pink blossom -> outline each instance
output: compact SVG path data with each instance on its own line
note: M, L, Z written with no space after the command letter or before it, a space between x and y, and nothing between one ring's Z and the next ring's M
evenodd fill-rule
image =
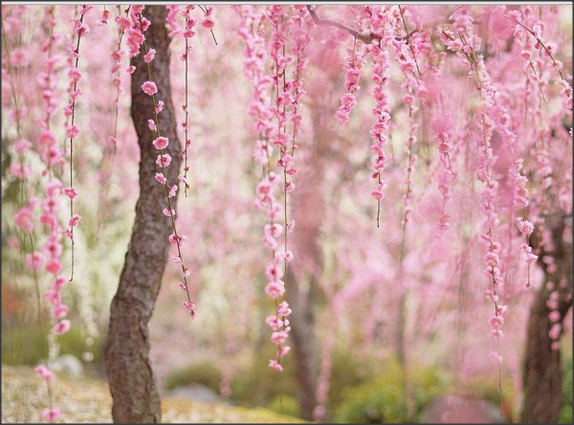
M385 196L384 189L386 186L386 184L382 182L378 184L376 189L371 191L372 196L373 196L379 201L381 201Z
M27 208L23 208L17 212L14 216L14 221L16 226L23 230L30 232L32 232L34 228L34 225L32 221L31 211Z
M54 326L53 330L57 335L61 335L66 333L70 330L71 326L71 324L70 320L64 319Z
M525 235L531 235L534 229L534 225L529 221L521 217L518 217L517 220L519 229L521 233Z
M178 187L177 185L173 185L170 189L168 193L168 197L171 198L175 197L178 189Z
M283 372L283 367L275 360L269 360L269 362L268 366L273 369L277 370L279 372Z
M38 270L43 262L44 261L44 257L41 253L35 252L36 253L28 254L26 256L26 265L32 269L34 270Z
M80 132L80 129L75 125L69 125L66 129L66 134L68 138L73 139L77 137Z
M60 291L67 283L68 282L67 279L61 276L60 276L56 278L53 285L53 290L56 291Z
M187 236L183 235L178 235L176 238L175 234L172 233L168 238L168 239L171 244L175 244L178 243L181 245L187 238Z
M186 301L183 301L182 304L184 307L185 308L189 310L195 310L196 306L195 303Z
M174 216L176 213L174 209L167 207L169 208L164 208L162 212L163 212L164 215L169 217L170 216Z
M172 159L170 155L168 154L164 154L162 155L158 155L157 159L156 160L156 164L161 167L164 168L168 167L171 163Z
M289 307L288 303L286 301L282 301L277 307L277 315L280 316L287 316L291 314L293 312L292 311Z
M21 179L26 179L31 177L32 173L31 168L25 165L23 167L20 163L15 163L11 165L10 170L11 174L15 177Z
M265 293L273 299L276 299L283 295L285 292L283 285L277 282L270 282L265 288Z
M26 139L22 138L21 138L15 143L14 148L15 152L19 155L21 155L26 151L32 146L31 142Z
M278 133L273 142L274 145L278 147L282 148L286 147L287 144L289 139L288 135L285 133Z
M560 320L561 316L560 312L555 310L554 310L549 313L549 318L551 322L557 322Z
M276 316L268 316L265 321L267 325L269 325L274 331L278 331L279 329L283 327L283 321Z
M128 39L127 37L127 42L129 49L130 57L134 57L138 54L141 47L145 40L144 36L139 29L129 28L127 31Z
M34 370L35 373L40 377L46 380L47 381L51 381L55 376L53 372L43 365L38 365Z
M46 266L46 270L47 272L55 275L59 273L61 269L61 267L60 263L57 259L53 259L47 263Z
M77 21L76 20L75 27L75 33L79 35L79 36L86 35L90 32L90 29L88 25L84 23Z
M562 328L561 324L557 323L555 323L550 330L548 334L550 338L557 341L560 336Z
M289 335L285 332L283 331L279 331L277 332L273 332L271 338L271 340L274 344L279 345L280 345L284 343L288 336Z
M77 197L78 193L75 187L67 187L69 188L64 188L64 193L69 199L73 199Z
M156 106L155 107L155 113L158 114L163 111L164 106L164 102L160 100L161 101L158 101Z
M43 410L43 416L45 420L51 423L56 423L61 416L61 411L59 408L55 407L53 408L47 408Z
M214 28L215 24L214 20L210 17L205 17L202 21L202 27L207 29L210 30Z
M144 92L145 93L150 96L151 96L157 93L158 91L157 87L155 83L156 82L149 81L147 81L143 83L141 87Z
M28 65L30 61L30 57L27 52L22 49L15 49L11 52L10 57L10 64L15 67L24 67Z
M154 120L153 119L149 119L148 122L148 126L151 131L156 132L157 132L157 126Z
M21 179L26 179L31 177L32 173L31 168L25 165L23 166L19 163L15 163L11 165L10 170L11 174L15 177Z
M82 76L82 75L79 69L75 68L73 68L68 71L68 76L72 82L76 82L80 80Z
M110 14L110 10L107 9L102 12L102 17L100 21L99 20L99 25L107 25Z
M46 187L45 192L48 197L53 197L58 195L62 186L61 182L57 180L52 181L54 182L49 183Z
M69 220L69 224L68 222L69 227L74 227L80 222L81 218L81 216L77 214L74 214Z
M289 352L291 348L288 346L282 346L278 348L277 355L279 357L283 357Z
M64 304L60 304L60 305L55 306L52 312L53 317L56 319L61 319L66 316L69 310L68 306Z
M283 275L283 270L279 265L276 260L274 262L269 264L266 269L266 274L267 278L271 281L278 281Z
M182 289L183 291L187 291L187 285L183 282L179 282L178 284L181 290Z
M158 150L162 150L166 148L169 144L169 142L168 138L164 137L157 137L153 142L154 147Z
M161 184L165 185L167 182L167 180L163 173L156 173L155 176L156 181L157 181Z
M148 53L144 55L144 61L149 64L150 63L154 60L156 54L156 50L152 48L153 49L149 49Z
M46 298L52 305L56 306L61 304L61 296L59 291L57 290L48 290L44 293Z
M58 224L57 219L55 215L50 213L45 214L41 215L39 219L42 224L49 228L53 228Z

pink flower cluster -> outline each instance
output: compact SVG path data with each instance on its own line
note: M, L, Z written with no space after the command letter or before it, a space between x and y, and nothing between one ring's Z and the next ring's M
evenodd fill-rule
M144 33L150 25L150 21L142 16L141 13L145 7L144 5L132 5L130 12L130 20L120 17L118 22L123 30L127 30L127 43L129 51L129 57L131 58L138 55L143 44L144 44L145 38Z
M385 151L385 147L388 142L389 125L391 117L390 112L388 91L386 87L389 81L388 70L390 64L386 41L382 46L376 45L371 45L371 51L374 63L372 79L374 83L373 94L375 101L375 106L373 109L373 113L376 118L371 128L370 133L373 142L371 149L375 155L375 162L373 166L372 178L377 180L377 184L375 189L371 191L371 195L377 200L377 225L379 225L380 203L384 198L385 194L384 189L388 183L382 178L382 174L387 165L388 157Z
M267 166L273 153L273 148L269 143L273 129L272 121L274 114L271 105L271 99L269 91L273 78L266 75L266 61L268 57L263 29L263 23L266 18L263 13L256 13L254 6L243 5L236 8L241 18L240 26L238 33L245 43L244 62L244 75L253 88L252 100L248 107L248 112L253 121L253 133L259 136L253 155L257 163Z
M337 121L341 124L346 124L349 120L349 116L351 111L356 104L356 99L355 94L359 88L359 82L361 74L361 70L365 60L362 54L362 45L357 46L356 40L345 64L346 69L344 85L346 92L341 99L341 104L335 113Z
M266 268L266 275L268 282L265 288L266 294L276 302L276 311L274 316L269 316L266 321L272 330L271 341L278 346L276 360L270 360L269 366L279 371L283 370L279 360L289 351L289 347L283 345L287 338L290 330L289 321L285 318L292 312L286 301L278 302L285 294L285 284L283 280L286 263L292 259L293 255L289 252L282 253L278 251L279 244L277 238L281 236L284 231L289 232L289 228L273 223L283 210L281 204L276 201L273 194L274 188L279 182L279 178L274 172L270 172L257 186L257 198L256 205L261 208L267 210L267 216L271 223L265 226L263 238L265 245L273 252L273 260Z
M172 261L181 268L182 278L183 282L179 282L179 287L186 293L187 299L181 303L192 320L195 316L195 303L191 301L191 297L188 284L188 278L190 274L190 270L185 264L181 254L180 246L186 238L186 236L177 232L175 222L176 211L172 204L171 199L177 195L179 181L187 182L182 174L178 176L178 183L170 185L167 176L162 172L155 173L155 181L166 188L166 202L167 206L162 209L163 215L170 218L171 225L173 232L168 238L169 242L176 245L178 254L172 256ZM164 151L169 147L169 138L161 136L160 131L159 118L164 106L164 101L157 101L153 97L155 119L148 120L148 128L153 132L156 137L152 142L155 149L159 151L156 161L157 166L163 170L167 169L172 164L172 158L170 154ZM143 45L145 38L144 33L150 25L149 21L141 16L142 7L133 6L131 14L134 29L138 30L141 37L141 42L139 46ZM145 81L142 86L142 90L147 94L151 96L158 92L155 81ZM149 50L144 53L144 62L148 69L148 74L151 75L150 64L155 56L155 51ZM170 19L175 20L176 13L173 11L178 9L170 8ZM138 23L142 20L141 31Z
M561 334L562 336L561 314L559 310L559 303L560 295L559 291L555 287L554 282L550 281L547 284L547 289L551 291L549 295L548 300L546 304L550 311L548 317L551 323L551 327L549 331L548 335L552 340L551 348L556 352L559 348L559 341ZM562 284L568 284L565 280Z

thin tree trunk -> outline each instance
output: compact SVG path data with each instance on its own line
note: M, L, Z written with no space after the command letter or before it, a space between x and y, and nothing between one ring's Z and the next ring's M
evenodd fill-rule
M572 245L563 241L564 222L563 220L552 229L555 248L552 252L547 252L542 248L538 258L548 255L553 256L557 267L551 274L542 261L539 262L545 271L544 283L537 296L531 308L527 334L527 342L523 368L523 380L525 395L521 418L521 423L556 423L562 404L562 381L563 369L561 363L560 351L551 349L553 341L548 334L553 324L549 318L550 309L547 304L552 291L547 288L547 283L552 281L558 291L558 310L560 314L560 319L558 323L563 324L564 317L572 306Z
M315 326L314 308L315 298L315 283L311 282L307 291L302 291L300 283L288 269L287 282L288 299L293 310L293 314L289 317L292 329L291 333L293 342L294 354L296 361L296 370L299 387L300 416L307 420L313 420L313 411L316 405L316 400L315 396L317 376L317 351L314 326Z
M148 326L160 288L162 276L166 265L169 245L168 237L172 231L170 218L163 215L162 210L167 206L166 188L155 181L157 150L151 145L155 135L148 128L147 121L154 116L154 105L151 97L142 92L141 85L149 78L142 47L140 54L131 61L136 68L131 83L132 101L131 112L137 134L141 153L139 177L140 195L136 207L136 217L118 289L111 306L111 315L105 354L107 375L113 402L112 414L115 423L158 423L161 419L161 407L149 356L150 348ZM155 60L150 63L152 77L158 88L156 99L164 101L165 106L159 117L159 128L162 135L171 141L166 151L172 156L172 164L164 171L169 182L176 183L181 161L181 146L176 133L176 124L170 92L169 65L170 61L169 46L170 40L165 26L166 10L164 6L146 6L142 14L152 22L146 33L147 47L157 49ZM175 207L177 198L171 198L172 206Z
M311 155L303 173L304 183L293 194L293 214L296 224L296 229L293 234L295 260L289 265L286 282L287 296L294 313L289 317L291 323L293 344L299 388L300 416L307 420L313 420L313 412L316 405L316 393L318 374L318 344L315 327L315 305L318 291L317 279L322 272L323 260L321 247L319 243L320 228L323 222L325 207L323 196L324 164L329 143L334 137L333 132L326 123L326 117L331 117L334 111L321 105L312 108L312 118L314 133Z

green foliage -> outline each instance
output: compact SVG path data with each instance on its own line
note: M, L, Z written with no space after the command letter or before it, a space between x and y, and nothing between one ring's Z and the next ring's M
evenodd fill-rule
M349 350L334 350L332 357L331 384L329 389L328 398L329 406L338 406L344 401L346 389L365 383L379 372L380 366L380 360L373 359L369 360L358 357Z
M195 363L170 373L166 378L165 387L170 390L174 389L174 388L186 386L194 383L203 385L211 389L216 392L219 392L219 388L222 378L222 374L219 368L210 362L205 361L203 362Z
M391 361L385 363L385 369L378 377L371 381L345 391L345 401L335 410L334 422L341 423L407 423L412 420L408 417L407 401L404 375L398 363ZM415 415L419 414L432 398L445 393L448 388L446 381L436 369L413 367L409 372L410 387L414 399Z
M2 360L3 364L14 365L36 365L42 358L46 358L48 354L47 343L43 341L43 337L40 329L36 326L30 326L28 327L15 327L2 330L2 335L1 339L2 343Z
M234 375L231 398L237 404L247 406L266 406L271 410L281 413L295 416L299 416L298 399L298 383L296 375L295 364L296 359L294 355L287 356L283 365L285 369L282 375L267 367L268 360L274 357L274 347L269 345L260 350L256 350L248 367L238 370ZM359 358L347 350L335 349L332 358L331 382L328 402L329 406L339 406L345 399L345 392L350 388L367 382L375 373L380 366L380 360ZM281 410L279 400L281 396L283 400L283 410Z
M266 408L282 415L286 415L295 417L299 416L299 410L300 408L299 403L296 398L289 396L276 396L272 401Z
M558 423L567 423L571 424L573 421L573 386L572 388L573 380L573 361L572 354L564 358L563 392L563 399L562 406L559 417Z
M265 343L265 346L259 350L254 350L249 365L236 371L232 383L232 391L231 398L236 404L247 406L266 406L279 396L297 398L298 386L295 373L295 357L290 353L283 365L284 367L284 372L280 374L276 371L268 367L268 361L275 357L275 347L270 344Z
M507 422L514 422L518 406L515 406L515 400L517 400L517 389L514 387L512 377L508 375L501 377L501 388L499 387L497 375L490 374L488 375L479 375L466 379L463 385L463 391L467 393L472 397L486 400L492 403L496 406L502 405L502 411ZM502 395L502 404L501 402Z
M38 326L33 325L26 327L15 327L2 329L2 362L11 365L27 365L32 366L47 358L48 352L47 341ZM85 333L80 326L74 325L68 332L58 337L58 341L61 354L71 354L81 360L83 353L87 351L87 347L85 341ZM93 363L100 363L103 359L101 347L102 340L98 339L95 343L93 352L94 356ZM44 332L49 331L44 324Z

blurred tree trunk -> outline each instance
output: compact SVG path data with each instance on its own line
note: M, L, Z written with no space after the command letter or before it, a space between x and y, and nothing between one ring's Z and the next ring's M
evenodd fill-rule
M109 329L105 353L107 376L113 400L113 420L117 423L158 423L161 419L161 407L149 356L150 348L148 326L160 288L162 276L166 265L169 245L168 237L172 230L170 218L163 215L162 210L167 206L166 188L155 181L157 150L151 145L155 135L147 127L147 121L154 116L153 100L141 90L141 84L149 79L142 46L140 54L132 60L132 65L136 66L131 85L132 100L131 113L137 134L141 153L139 174L140 194L136 207L136 217L117 292L112 303ZM164 6L151 6L147 5L142 14L152 22L146 33L147 45L156 49L155 60L150 63L152 77L158 88L156 99L164 100L165 106L160 115L159 126L162 136L169 138L170 142L167 152L172 156L172 163L165 171L169 182L176 182L181 162L181 146L176 133L176 124L170 92L169 66L170 60L169 47L170 39L165 26L166 10ZM171 198L172 206L176 205L176 198Z
M547 288L547 282L553 282L558 293L558 310L560 314L560 319L557 323L563 324L564 317L572 306L572 245L563 240L563 234L565 226L565 220L562 216L559 221L553 224L552 231L554 250L547 250L540 242L539 235L533 235L533 247L539 247L539 262L545 273L544 283L540 289L531 308L527 331L527 341L523 369L523 382L525 394L521 418L521 423L557 423L562 403L562 378L563 372L560 354L560 350L552 350L551 346L553 341L548 334L553 324L549 318L550 309L547 304L552 291ZM552 256L557 266L555 271L549 271L547 266L541 261L543 256Z
M335 113L320 101L311 108L313 131L313 143L307 164L302 172L304 184L299 185L293 196L293 217L297 226L293 234L293 250L296 258L288 267L286 286L288 300L294 311L290 317L294 352L300 392L300 414L303 419L313 420L313 411L316 405L316 392L318 373L318 350L315 327L315 307L318 289L317 279L322 272L323 256L319 241L320 228L324 218L325 204L323 197L324 163L327 153L328 144L335 136L325 120Z
M292 329L291 334L292 335L297 377L299 385L299 393L300 413L301 417L307 420L313 420L313 413L316 403L315 394L318 374L317 359L317 348L315 338L315 317L314 306L316 295L316 284L312 281L304 289L299 279L295 278L295 274L288 270L286 286L289 294L288 299L293 312L289 318Z

